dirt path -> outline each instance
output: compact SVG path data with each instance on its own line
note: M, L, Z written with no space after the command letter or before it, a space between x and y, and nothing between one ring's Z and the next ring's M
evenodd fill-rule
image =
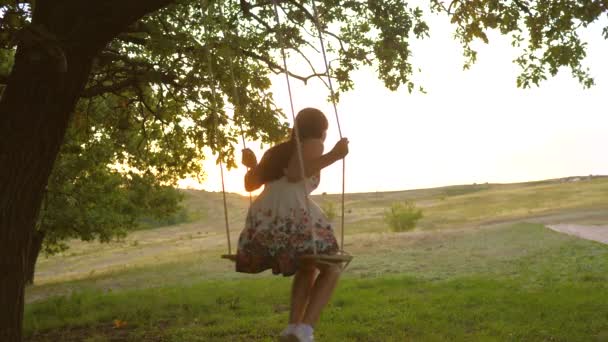
M592 225L564 224L553 224L551 225L547 225L547 227L555 231L575 236L581 238L597 241L608 245L608 225Z

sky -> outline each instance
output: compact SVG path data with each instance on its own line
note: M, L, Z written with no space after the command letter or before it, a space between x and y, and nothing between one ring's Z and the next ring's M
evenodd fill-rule
M534 89L520 89L515 86L519 68L512 62L518 55L518 50L511 47L509 38L490 33L490 44L477 43L478 59L470 70L463 70L462 48L452 37L453 28L444 18L434 17L429 22L431 37L413 44L413 63L422 70L414 79L426 89L427 93L409 93L405 87L393 92L386 89L372 68L363 68L353 73L355 89L341 95L338 112L343 135L349 138L350 152L346 160L346 192L390 191L478 183L510 183L582 175L608 174L608 113L605 100L608 88L608 43L601 35L602 22L585 30L581 37L588 42L588 56L583 63L590 68L596 84L590 89L584 89L566 68ZM306 85L291 78L295 112L305 107L316 107L324 111L330 122L325 148L328 152L339 138L332 105L327 100L329 91L319 80ZM189 180L180 181L180 186L215 191L221 190L219 169L211 159L203 163L207 178L202 184ZM322 171L322 181L315 193L339 193L341 189L342 165L337 163ZM272 77L275 101L290 117L289 100L284 75ZM246 194L243 185L245 166L226 172L226 191ZM264 150L255 142L247 142L260 158ZM290 60L290 69L296 71L305 66L297 61ZM320 71L323 61L320 53L316 61Z

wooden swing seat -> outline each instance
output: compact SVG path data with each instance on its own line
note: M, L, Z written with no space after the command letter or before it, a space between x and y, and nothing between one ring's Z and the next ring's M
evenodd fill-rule
M227 259L231 261L236 262L237 255L235 254L225 254L221 255L222 260L223 259Z
M345 269L353 259L353 256L343 251L338 254L332 255L322 255L320 254L314 255L315 254L299 256L299 260L304 261L312 261L317 264L335 265L338 264L342 265L341 270Z
M313 254L300 256L298 260L305 261L312 261L318 264L327 264L331 265L340 264L344 264L342 269L345 269L354 257L347 253L343 251L339 253L334 255L323 255L319 254L315 255ZM220 258L236 262L237 254L223 254Z

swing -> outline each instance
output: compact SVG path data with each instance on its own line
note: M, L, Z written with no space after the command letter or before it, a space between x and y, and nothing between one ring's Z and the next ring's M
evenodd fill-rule
M344 213L345 191L345 159L342 159L342 182L341 205L341 236L340 249L337 254L333 255L318 254L315 241L317 241L314 226L311 230L311 234L313 250L313 254L300 256L298 260L313 262L317 264L340 265L341 270L344 270L352 260L353 256L344 251ZM302 176L305 174L300 139L295 114L285 51L282 42L282 35L279 33L281 52L290 102L291 113L294 124L294 130L297 149L299 156L299 162ZM314 16L314 22L319 35L320 44L326 69L330 92L340 138L342 138L342 134L332 82L329 72L329 64L327 60L325 48L321 28L319 22L315 0L312 0L312 4ZM232 254L226 199L224 180L223 164L220 157L220 163L224 213L228 247L228 254L221 255L221 258L236 262L236 254ZM232 60L229 58L229 66L231 79L233 83L235 108L240 107L240 103L234 75ZM273 0L276 25L280 26L277 1ZM209 63L208 67L212 83L213 79L211 65L211 55L210 50L207 50L208 54ZM307 192L305 192L307 210L310 214L310 200ZM243 148L246 148L245 139L241 121L241 132ZM252 196L249 192L250 208L252 203ZM215 99L215 88L212 86L212 93Z

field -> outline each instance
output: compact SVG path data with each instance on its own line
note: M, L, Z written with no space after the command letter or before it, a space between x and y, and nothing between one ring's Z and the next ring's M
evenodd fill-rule
M316 333L318 341L477 341L608 341L608 246L548 230L546 224L567 223L594 226L608 224L608 177L589 178L514 184L481 184L385 193L348 194L346 200L345 249L356 256L344 275L331 304L324 313ZM28 288L25 327L28 341L273 341L285 323L288 307L289 278L273 277L268 274L246 275L233 272L231 263L218 258L227 249L220 194L188 191L185 206L199 220L179 225L135 232L123 241L107 244L72 242L66 254L39 260L35 286ZM413 200L425 215L413 232L391 233L383 220L383 213L391 204L403 200ZM232 193L229 197L231 235L234 247L248 204L248 199ZM314 198L319 203L332 202L338 210L338 195L319 195Z

